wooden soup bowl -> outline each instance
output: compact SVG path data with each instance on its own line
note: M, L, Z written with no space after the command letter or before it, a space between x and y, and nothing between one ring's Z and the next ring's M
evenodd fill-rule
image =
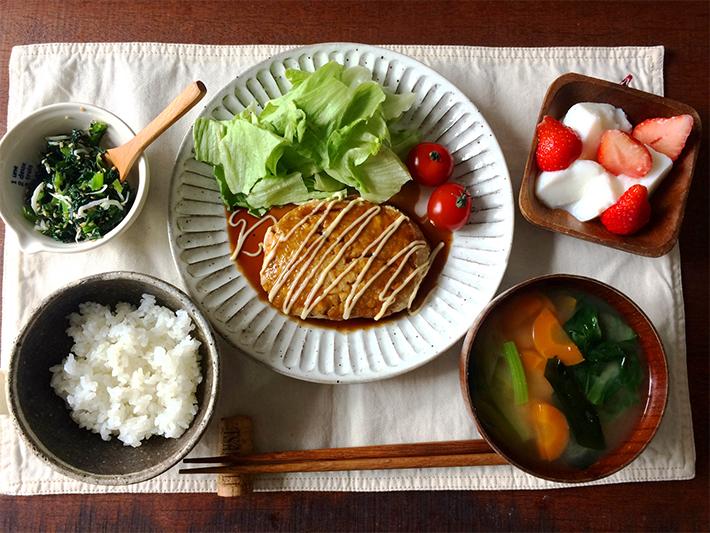
M658 257L670 251L678 237L696 162L701 145L701 123L698 113L690 106L673 100L604 80L572 73L557 78L550 86L541 107L537 123L546 115L561 120L572 105L582 102L608 103L623 109L634 126L649 118L687 114L693 117L694 125L683 150L668 174L650 198L651 208L651 221L636 234L629 236L615 235L606 230L598 218L587 222L581 222L562 209L550 209L540 202L535 194L535 182L539 173L536 160L537 137L534 133L520 188L519 205L522 214L531 223L541 228L644 256Z
M479 316L475 325L469 330L463 345L460 362L460 380L463 397L481 435L505 459L522 470L537 477L558 482L576 483L593 481L613 474L632 462L646 447L656 433L665 410L668 392L668 370L663 345L655 328L643 311L625 295L612 287L594 279L568 274L555 274L535 278L519 283L492 300ZM478 332L485 328L490 316L504 304L522 292L532 289L537 290L563 289L582 292L599 298L614 308L638 336L642 352L641 363L648 377L648 387L645 396L641 390L642 413L628 439L615 449L609 450L590 466L583 469L574 469L553 463L543 463L530 457L521 457L520 453L488 431L484 417L477 408L470 377L472 351Z

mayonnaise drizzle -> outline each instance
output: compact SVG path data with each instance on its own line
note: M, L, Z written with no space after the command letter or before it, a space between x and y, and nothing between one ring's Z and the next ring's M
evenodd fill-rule
M356 280L351 287L344 304L343 318L348 320L358 302L375 280L399 261L378 296L381 306L374 320L382 318L402 290L418 277L417 284L408 301L408 309L412 306L418 289L437 255L444 245L440 243L430 255L427 262L413 270L396 289L387 295L412 256L428 246L425 240L417 240L410 243L392 257L373 275L366 279L373 264L391 238L406 220L405 215L400 215L391 223L356 257L350 260L350 264L321 291L327 277L364 230L383 208L375 205L360 215L338 235L323 253L319 253L329 238L342 222L345 217L362 199L352 199L326 227L324 222L338 200L318 202L309 213L296 223L286 234L281 236L264 260L262 272L274 258L280 244L289 240L299 228L313 217L321 215L281 270L269 292L269 300L273 302L275 296L288 280L293 276L281 305L281 310L288 314L310 282L318 275L304 302L300 317L304 320L320 302L355 268L360 267ZM320 270L326 259L339 245L340 249L336 255ZM322 225L324 230L310 242ZM368 255L367 261L361 265Z
M323 261L328 253L332 249L332 245L326 253L321 255L320 261L315 265L309 269L311 263L334 230L335 230L346 215L356 204L356 202L351 202L340 212L332 222L311 246L311 248L308 252L309 259L303 263L295 278L290 286L285 299L284 308L284 312L289 313L291 308L314 274L314 273ZM311 273L305 278L304 283L299 286L297 285L302 276L308 269ZM337 237L336 244L340 242L345 232L343 232Z
M420 270L425 268L425 272L429 271L434 262L436 257L440 251L444 248L444 243L441 241L431 253L426 264L419 267ZM411 312L415 312L425 303L422 301L417 309L412 309L412 305L415 299L417 293L426 275L426 273L419 280L409 299L407 308Z
M348 320L353 309L370 284L378 277L381 272L378 272L365 286L361 291L356 293L357 289L367 273L375 259L406 218L404 215L400 215L380 236L379 241L375 250L368 260L364 267L358 275L344 306L343 318ZM378 241L377 238L373 243Z
M250 232L254 230L267 221L277 222L276 218L270 215L265 216L259 220L253 225L247 229L248 225L246 219L240 219L235 222L234 217L242 210L237 210L232 212L228 220L229 227L239 228L239 233L236 241L234 250L231 256L231 260L235 260L241 251ZM255 252L243 252L246 256L254 257L263 252L263 243L260 243Z
M304 307L300 316L304 320L312 310L314 306L324 298L331 290L332 286L325 290L319 298L314 300L315 295L322 285L328 274L332 269L341 259L348 249L356 240L372 219L381 210L381 206L374 206L359 217L344 231L342 235L349 233L353 228L358 227L357 231L353 235L341 248L339 252L321 272L304 303ZM336 240L329 248L323 256L324 259L331 252L333 248L340 244L340 240ZM336 281L343 279L340 275Z
M337 200L333 200L327 204L325 209L319 220L312 228L297 250L291 256L288 262L281 272L274 285L268 295L270 301L272 301L277 293L283 285L294 268L310 255L310 252L306 254L301 253L303 249L311 239L323 222ZM288 240L293 234L296 228L307 221L324 203L323 201L318 203L313 211L292 228L284 237L280 239L279 243ZM270 263L267 259L272 258L278 246L274 246L271 253L265 259L262 270ZM283 312L288 314L288 298L284 298ZM320 239L316 239L310 249L321 240Z

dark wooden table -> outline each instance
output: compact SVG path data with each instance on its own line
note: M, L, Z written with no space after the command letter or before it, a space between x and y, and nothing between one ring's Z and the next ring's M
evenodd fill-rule
M264 43L305 43L334 41L484 45L488 46L665 45L666 95L696 107L705 126L703 144L680 239L685 300L689 376L697 454L697 477L691 481L619 485L547 491L364 493L273 493L226 500L209 494L0 497L0 530L152 530L469 530L473 529L536 530L709 530L708 491L708 170L709 2L433 2L244 2L152 0L127 2L105 1L0 0L0 133L4 133L8 83L7 68L11 47L20 44L63 41L154 41L223 44ZM110 14L116 21L103 22Z

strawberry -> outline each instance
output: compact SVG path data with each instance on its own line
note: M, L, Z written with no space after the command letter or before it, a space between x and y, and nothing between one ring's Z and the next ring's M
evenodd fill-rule
M693 127L693 120L692 116L686 114L667 118L653 118L645 120L639 124L633 129L632 136L641 142L650 146L655 150L668 156L675 162L684 147L687 139Z
M601 214L600 219L603 224L609 232L621 235L628 235L636 232L642 228L650 219L651 208L648 199L648 191L646 187L640 184L636 184L629 188L619 199L616 203L607 209Z
M577 133L557 120L546 115L536 129L538 141L536 152L537 166L543 171L553 171L565 169L576 159L580 156L582 149L582 143Z
M652 166L652 158L648 149L640 142L621 130L606 130L602 135L597 154L597 160L607 170L616 175L624 175L636 178L641 178L649 172Z

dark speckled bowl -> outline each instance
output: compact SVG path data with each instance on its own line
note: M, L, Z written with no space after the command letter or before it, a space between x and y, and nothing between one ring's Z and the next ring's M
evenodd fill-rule
M86 278L72 284L51 295L32 315L17 338L10 363L8 378L8 392L10 409L17 428L31 450L51 466L63 474L84 482L108 485L124 485L144 481L159 475L181 460L199 440L213 413L219 382L219 357L209 323L185 294L173 286L150 276L129 272L112 272ZM153 436L136 448L125 446L117 438L104 442L100 436L78 426L71 418L66 404L50 386L50 367L59 363L69 352L73 341L66 333L69 313L78 311L79 304L88 301L114 306L117 302L124 301L137 305L145 292L154 295L158 304L175 310L186 309L196 327L193 333L200 341L201 367L203 379L197 390L198 411L189 428L180 438L174 439Z

